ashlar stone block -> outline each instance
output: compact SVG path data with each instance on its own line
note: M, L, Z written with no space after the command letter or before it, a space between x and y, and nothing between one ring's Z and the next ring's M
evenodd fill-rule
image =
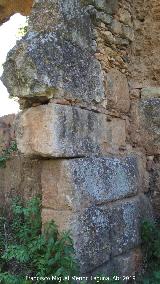
M120 199L136 195L142 183L138 167L137 158L133 156L125 158L102 157L86 158L63 160L52 160L43 162L41 179L43 195L42 196L42 203L45 208L51 208L57 210L68 210L79 211L95 204L99 205Z
M92 154L98 155L102 153L106 153L113 148L118 149L122 144L125 145L125 121L120 119L118 123L122 131L117 130L117 137L115 134L114 123L111 121L107 121L106 115L82 109L75 106L69 106L50 103L51 104L33 107L25 111L21 114L17 128L17 142L19 150L24 154L32 156L55 157L80 157Z
M140 230L142 219L151 215L151 208L148 199L142 195L138 197L122 201L114 204L98 206L94 205L77 212L66 210L42 209L42 219L45 214L45 221L50 220L56 216L56 221L59 226L60 224L60 229L66 228L70 229L74 243L77 257L79 261L82 273L90 272L104 264L111 263L111 270L117 260L114 258L126 253L130 250L137 248L140 244L141 241L140 236ZM49 215L49 219L47 219L46 211ZM128 268L129 269L130 262L128 263ZM135 265L132 270L135 271ZM115 271L112 270L113 274Z
M41 32L40 34L34 33L30 33L25 39L20 41L17 45L8 55L6 63L4 65L4 72L2 78L3 83L7 87L8 91L12 97L17 97L31 100L35 98L39 99L43 97L47 99L54 98L63 98L74 101L91 103L92 102L100 103L104 98L103 75L101 70L101 66L98 60L86 50L72 43L54 31L49 31L47 32Z
M29 19L29 30L32 32L40 32L49 30L49 31L53 30L56 31L66 39L77 45L78 45L84 49L86 49L91 53L95 52L95 48L94 44L95 36L94 37L92 22L89 14L83 5L81 0L53 0L55 1L48 0L43 1L34 1L32 12Z
M59 226L59 230L70 229L74 242L77 257L80 263L82 273L91 272L98 267L109 262L114 259L113 268L115 261L115 257L127 253L131 250L138 247L141 241L140 234L141 221L147 218L151 218L152 213L150 204L148 198L139 192L141 181L141 175L138 164L137 157L131 156L125 158L103 157L96 157L62 160L52 160L43 162L41 178L42 190L42 215L43 223L53 218Z

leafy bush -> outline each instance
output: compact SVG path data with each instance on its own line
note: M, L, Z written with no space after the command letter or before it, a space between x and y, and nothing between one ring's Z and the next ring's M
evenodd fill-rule
M17 147L16 141L12 140L9 146L2 150L2 155L0 157L0 167L5 167L6 163L6 161L10 159L11 155L18 150Z
M53 221L45 225L42 233L41 228L42 227L41 220L41 203L39 198L32 198L24 207L18 199L13 202L12 207L12 216L9 221L4 217L0 217L0 283L5 284L20 284L43 283L50 284L48 283L53 283L52 276L54 277L54 283L57 284L61 278L63 280L59 283L68 284L76 283L70 279L74 276L79 275L78 266L75 260L74 255L73 243L67 231L59 235L57 227ZM93 284L97 283L101 284L104 283L113 284L122 282L115 280L99 280L104 279L102 275L98 275L96 280L92 281ZM82 281L78 284L88 284L88 282ZM69 280L64 280L65 276L69 276ZM41 277L46 277L46 280L41 280ZM35 277L34 282L30 277Z
M36 280L32 283L28 278L32 276L41 277L50 277L52 276L63 277L67 275L76 275L78 267L74 258L74 253L72 241L68 233L59 234L56 226L54 222L51 222L45 225L43 233L41 230L41 212L40 199L34 198L29 201L25 207L18 201L14 201L12 207L12 217L9 222L5 218L1 218L0 223L0 229L1 233L0 238L0 282L3 284L18 284L41 283L53 283L53 281L47 280L46 281ZM65 284L71 284L71 281L65 281ZM54 283L58 283L56 280ZM26 276L28 276L26 281Z
M142 283L147 284L159 284L160 282L160 230L159 226L154 223L150 221L144 221L142 227L142 247L144 252L145 260L145 267L147 272L146 272L143 281L142 279Z

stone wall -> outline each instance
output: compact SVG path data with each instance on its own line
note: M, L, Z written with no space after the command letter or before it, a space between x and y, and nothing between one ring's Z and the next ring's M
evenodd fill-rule
M131 63L129 67L130 72L129 81L132 99L131 110L131 139L137 149L139 146L144 152L147 159L147 168L149 175L149 179L148 196L150 196L152 201L154 213L157 219L160 220L160 210L159 195L160 191L159 176L159 169L160 165L159 161L160 149L160 97L159 74L159 56L160 46L158 38L160 33L159 29L160 25L160 6L158 1L149 1L151 0L143 1L138 0L133 2L133 16L134 22L135 38L131 48Z
M51 219L55 220L60 230L67 229L71 230L78 259L83 273L88 274L101 272L107 274L117 273L134 275L140 268L142 257L140 249L140 226L143 219L152 217L151 199L157 218L159 213L159 156L160 152L159 109L158 65L157 52L159 46L155 43L158 17L157 12L158 6L156 1L141 1L111 0L107 1L91 0L65 0L47 1L35 0L33 6L29 21L29 33L9 52L5 65L2 79L12 97L18 96L22 111L17 121L16 128L16 137L19 150L30 160L36 159L40 165L40 172L39 183L42 190L42 219L43 223ZM154 25L149 25L153 15ZM153 45L151 54L150 43ZM149 64L152 60L156 64Z
M10 212L10 207L12 200L16 197L21 197L23 201L26 201L32 197L36 195L41 196L41 162L36 159L30 159L21 155L18 151L12 153L9 158L4 165L0 167L0 210L4 210ZM0 149L1 149L0 156L3 155L3 150L4 150L10 147L11 143L15 138L15 115L9 115L0 118L0 138L1 136Z

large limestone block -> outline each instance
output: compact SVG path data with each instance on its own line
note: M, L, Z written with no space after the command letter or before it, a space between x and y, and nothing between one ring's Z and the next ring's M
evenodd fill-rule
M111 274L115 272L115 266L121 263L123 259L128 261L126 265L126 271L135 271L135 264L131 269L131 264L135 258L127 254L129 251L140 245L140 233L141 221L146 218L151 218L152 214L151 207L148 199L143 195L136 196L142 186L141 175L137 158L130 156L125 158L101 157L82 158L76 159L43 161L41 180L42 188L42 217L43 223L53 218L58 225L60 230L70 229L73 238L77 256L83 273L89 272L95 270L101 272L102 267L106 268L106 273L111 272ZM120 261L120 254L122 258ZM109 266L110 270L107 270Z
M73 220L74 220L71 224L71 229L74 241L77 257L80 261L82 272L87 272L91 271L102 264L107 262L110 258L112 246L110 238L110 219L111 213L109 209L106 212L102 209L95 206L91 206L78 214L74 216Z
M126 252L135 247L138 247L141 241L141 229L142 221L147 220L145 219L151 220L153 217L152 212L152 208L149 200L146 196L142 194L134 199L123 201L121 203L113 205L112 209L111 230L111 238L113 246L112 247L112 255L114 256L119 255Z
M57 210L69 210L78 211L88 207L96 203L96 205L110 202L116 200L136 195L142 184L140 176L137 158L133 156L125 158L118 158L120 159L109 157L72 159L66 160L52 160L43 162L41 181L43 194L42 195L42 205L46 208L51 208Z
M104 98L103 77L100 64L97 59L88 52L77 45L74 45L70 42L52 31L48 31L39 34L31 33L23 40L10 52L4 65L4 72L2 78L3 82L11 96L29 99L31 100L35 97L56 98L64 98L70 100L81 102L101 102Z
M130 104L129 89L127 79L125 75L115 68L113 68L106 74L105 83L105 90L106 94L107 102L108 107L117 109L118 110L125 113L129 112Z
M138 109L139 121L139 127L140 143L142 143L146 150L148 155L160 154L160 99L152 98L151 99L143 100L139 103Z
M65 38L69 40L75 44L80 46L85 49L87 49L91 52L95 52L95 44L94 40L95 38L91 21L90 17L85 8L86 7L82 7L80 0L56 0L52 1L48 0L42 1L34 1L32 12L29 19L29 30L31 31L38 32L55 30Z
M79 261L82 272L88 272L99 266L107 261L109 261L111 252L111 245L109 236L110 232L110 213L108 209L108 214L97 207L93 206L92 207L84 209L85 210L76 214L72 212L74 211L64 210L42 209L42 220L43 224L48 221L54 220L58 226L60 231L66 230L70 230L70 232L74 241L74 245L76 252L76 256Z
M117 122L123 131L117 131L118 137L115 138L115 129L112 131L113 126L112 121L107 121L106 116L103 114L93 112L76 107L61 105L50 103L51 104L33 107L22 113L19 120L19 124L17 132L17 141L19 150L23 153L29 155L37 155L47 157L76 157L85 156L93 153L97 155L101 153L105 153L112 148L118 149L122 143L125 144L125 121L121 119ZM115 139L112 139L112 132L114 133L113 138Z
M56 221L60 228L61 229L66 228L70 229L73 238L77 256L81 267L81 271L86 273L92 271L98 267L100 267L114 259L113 267L113 270L115 261L114 257L125 253L137 247L140 243L140 232L141 222L143 219L151 216L151 208L148 199L142 195L138 197L107 205L103 205L99 206L93 205L75 213L71 210L66 210L42 209L42 220L45 215L45 221L50 220L56 216ZM113 274L116 271L112 270ZM129 266L131 264L125 264Z

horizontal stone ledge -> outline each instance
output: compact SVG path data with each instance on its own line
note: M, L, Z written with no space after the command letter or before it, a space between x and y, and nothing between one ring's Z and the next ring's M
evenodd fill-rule
M60 210L67 210L80 211L94 204L99 205L136 195L138 191L140 191L143 184L137 158L133 156L130 156L126 158L98 157L99 158L86 158L63 160L52 160L43 162L41 179L42 189L42 207Z
M17 132L16 134L18 147L21 152L27 155L33 156L54 157L78 157L87 156L91 154L98 155L109 152L118 150L120 147L125 145L126 136L125 127L125 120L114 118L110 121L107 121L107 116L103 114L97 113L79 108L74 106L68 106L49 103L51 104L33 107L23 112L20 116L17 126Z

